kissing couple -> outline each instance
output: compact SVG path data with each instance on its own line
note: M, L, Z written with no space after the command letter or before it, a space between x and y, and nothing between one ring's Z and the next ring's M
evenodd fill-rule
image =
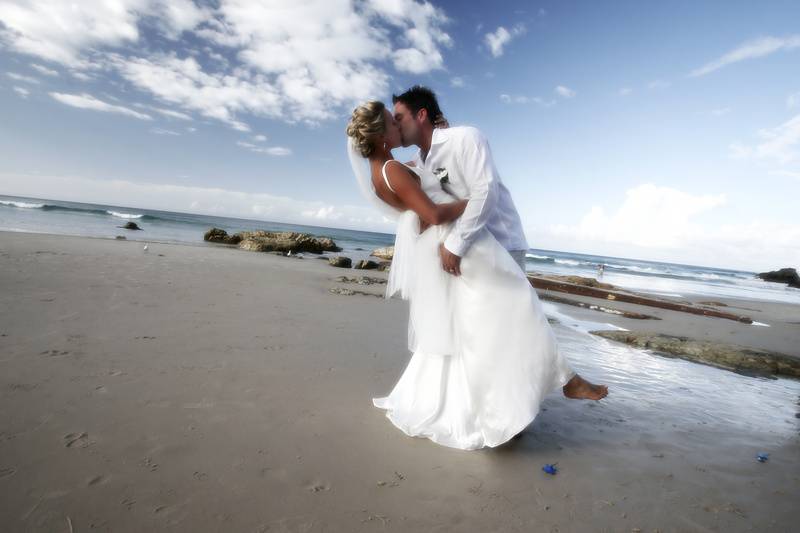
M561 351L538 298L525 273L525 253L528 247L517 210L496 169L486 137L473 127L435 127L442 116L435 94L428 88L416 86L393 98L393 112L380 101L365 102L354 110L346 129L350 162L363 194L386 216L397 222L395 248L385 297L399 296L409 301L408 344L412 356L390 395L372 399L375 406L384 410L393 424L409 436L423 437L445 446L468 450L499 446L520 433L534 420L546 395L560 387L567 398L599 400L608 394L607 386L592 384L573 371ZM416 145L420 148L415 161L405 164L393 159L392 149Z

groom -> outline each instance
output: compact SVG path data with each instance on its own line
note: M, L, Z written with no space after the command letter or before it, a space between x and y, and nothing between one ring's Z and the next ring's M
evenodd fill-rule
M428 88L417 85L399 95L393 95L395 118L400 129L403 146L417 145L419 149L415 162L416 166L432 172L440 178L445 176L453 193L460 198L467 198L468 202L463 214L455 223L453 229L440 248L441 263L444 270L454 275L460 275L460 261L483 228L487 229L510 253L525 273L525 254L528 247L519 216L508 190L503 184L495 167L487 140L476 128L468 127L435 128L435 123L442 115L435 94Z

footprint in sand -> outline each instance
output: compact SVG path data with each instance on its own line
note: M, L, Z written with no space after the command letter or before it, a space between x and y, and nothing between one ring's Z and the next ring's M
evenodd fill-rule
M108 481L109 478L105 476L101 475L100 476L96 476L87 481L87 486L92 486L100 484L103 484Z
M330 491L330 483L326 482L319 481L315 481L306 485L306 489L310 492L315 493L325 491Z
M131 498L125 498L127 499L123 499L120 503L125 506L129 511L135 505L136 501L135 499Z
M38 384L15 383L9 385L9 389L16 391L21 391L28 392L37 388Z
M12 476L16 473L16 469L12 467L7 467L9 468L0 468L0 478L4 478Z
M47 350L39 353L41 354L39 355L47 355L52 357L59 356L69 355L70 353L69 351L57 350Z
M80 433L69 433L63 437L64 442L64 446L68 448L76 447L85 448L92 444L89 440L88 434L84 432Z
M150 457L145 457L140 463L140 465L146 467L150 469L150 471L155 471L157 470L159 465L153 461Z

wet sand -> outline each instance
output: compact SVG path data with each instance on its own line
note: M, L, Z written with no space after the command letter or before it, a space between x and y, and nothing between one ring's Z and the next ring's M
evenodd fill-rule
M555 393L523 436L499 448L468 452L441 447L426 440L405 437L370 400L388 392L408 361L405 332L407 311L403 301L329 293L330 287L345 286L379 294L383 287L336 284L334 277L355 274L314 259L292 259L219 247L151 244L146 253L139 242L0 232L0 525L8 531L793 531L800 518L796 502L800 487L800 381L751 378L684 361L663 359L605 341L560 324L553 326L572 364L589 379L610 384L611 396L600 403L569 401ZM684 326L724 337L734 323L687 316ZM563 305L557 311L602 323L618 319ZM788 346L800 340L786 329L787 340L759 340L739 332L737 340ZM554 477L540 470L545 463L558 463ZM761 450L771 455L765 464L754 459Z

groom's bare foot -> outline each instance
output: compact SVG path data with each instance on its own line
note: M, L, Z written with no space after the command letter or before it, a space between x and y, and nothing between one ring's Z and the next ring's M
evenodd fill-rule
M584 399L599 400L607 396L608 392L608 387L604 385L596 385L589 382L576 374L562 389L565 396L572 399Z

